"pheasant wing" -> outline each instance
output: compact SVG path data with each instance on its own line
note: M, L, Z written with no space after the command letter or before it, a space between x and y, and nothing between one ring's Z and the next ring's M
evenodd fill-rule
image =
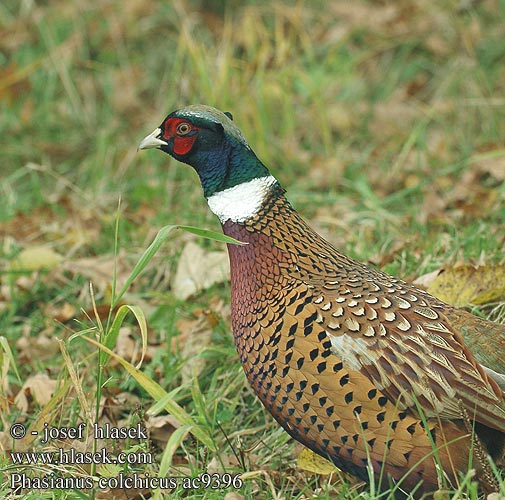
M314 302L318 305L325 329L331 340L333 352L353 369L360 371L373 381L385 395L403 407L419 413L419 409L428 417L437 417L449 420L462 418L465 412L471 419L498 430L505 431L505 404L503 390L488 375L465 345L461 335L444 313L445 305L424 292L405 282L377 272L371 279L348 276L346 282L326 280L323 284L317 280L305 280L314 290ZM359 282L359 288L354 285Z

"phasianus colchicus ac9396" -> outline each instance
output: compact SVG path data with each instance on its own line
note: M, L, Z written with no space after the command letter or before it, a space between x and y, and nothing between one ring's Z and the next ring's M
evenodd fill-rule
M372 476L381 489L394 484L407 493L416 490L415 497L438 489L440 476L455 485L458 475L473 467L484 491L492 491L494 487L488 456L498 464L504 461L505 437L504 363L505 327L457 310L412 285L346 257L311 229L290 205L281 186L254 153L229 115L208 106L193 105L167 115L163 123L141 142L138 149L157 148L192 166L198 174L210 208L220 219L224 233L248 244L228 246L231 269L232 328L236 345L246 376L260 400L288 434L342 469L368 482ZM479 344L479 334L489 330L485 343Z

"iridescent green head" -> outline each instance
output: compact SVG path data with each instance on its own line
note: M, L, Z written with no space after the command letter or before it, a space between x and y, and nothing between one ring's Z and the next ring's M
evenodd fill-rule
M190 165L198 172L204 191L204 195L208 198L214 194L258 178L269 176L269 172L250 148L241 132L232 121L231 113L224 113L212 107L204 105L191 105L171 113L163 120L162 124L143 140L138 149L158 148L180 161Z

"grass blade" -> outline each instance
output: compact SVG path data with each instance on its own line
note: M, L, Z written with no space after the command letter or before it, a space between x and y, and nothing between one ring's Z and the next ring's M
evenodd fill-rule
M93 339L88 337L81 337L88 342L98 347L119 362L137 382L151 397L157 401L166 398L164 406L165 410L172 415L184 426L190 426L192 434L212 451L216 451L213 441L207 432L199 425L195 421L185 410L174 401L169 399L166 392L161 386L130 363L115 353L105 346Z
M139 368L143 361L147 347L147 324L145 316L141 308L134 305L121 305L118 309L108 333L106 334L104 344L108 349L112 349L116 343L119 331L126 316L130 311L135 317L140 329L142 340L142 351L141 358L135 368ZM110 356L105 352L102 359L102 366L105 366Z
M114 298L111 305L112 307L116 306L124 294L134 281L145 268L161 246L167 238L170 232L177 228L185 231L205 238L224 243L244 245L244 243L218 232L199 228L191 226L177 225L167 225L160 229L153 241L144 252L135 266L120 292Z

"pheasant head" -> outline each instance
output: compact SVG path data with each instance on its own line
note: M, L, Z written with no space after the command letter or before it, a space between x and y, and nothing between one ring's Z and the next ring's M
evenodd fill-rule
M192 166L199 175L204 192L211 208L219 217L236 218L244 217L244 212L240 213L240 207L234 206L240 200L250 206L255 204L264 189L275 182L268 170L257 157L246 141L241 132L232 121L232 115L204 105L191 105L168 115L159 127L139 143L139 149L157 148L169 154L176 159ZM236 186L246 185L247 193ZM231 212L227 212L226 205Z

